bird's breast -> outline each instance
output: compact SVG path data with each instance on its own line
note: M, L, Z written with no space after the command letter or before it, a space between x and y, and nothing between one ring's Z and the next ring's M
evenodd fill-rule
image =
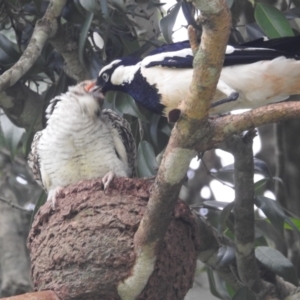
M115 172L118 176L126 176L126 168L123 163L117 156L114 148L114 144L109 127L98 118L97 120L85 120L83 117L82 120L78 119L77 122L58 121L48 125L44 131L39 143L38 148L40 159L42 178L48 178L45 185L48 190L54 186L64 186L75 183L79 181L94 178L103 177L107 172L111 171Z

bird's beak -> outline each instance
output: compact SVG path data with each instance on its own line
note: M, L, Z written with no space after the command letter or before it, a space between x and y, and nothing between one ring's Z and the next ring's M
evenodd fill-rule
M87 92L91 92L91 90L95 87L96 83L96 81L88 81L84 86L85 91Z
M103 93L102 92L102 87L100 87L96 85L96 81L95 80L87 83L84 87L85 91L92 94L97 101L98 99L99 103L101 103L103 102L105 98Z

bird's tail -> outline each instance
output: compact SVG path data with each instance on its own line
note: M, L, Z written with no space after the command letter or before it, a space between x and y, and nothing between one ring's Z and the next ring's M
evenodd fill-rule
M276 39L264 40L263 38L245 43L240 46L250 47L267 48L271 49L288 53L293 56L295 56L295 60L296 59L300 60L300 35L296 35L298 36L287 37L277 38Z

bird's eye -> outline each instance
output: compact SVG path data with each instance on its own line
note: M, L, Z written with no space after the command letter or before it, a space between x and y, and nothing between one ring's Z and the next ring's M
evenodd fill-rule
M109 79L109 75L107 73L103 73L102 77L105 82L107 82Z

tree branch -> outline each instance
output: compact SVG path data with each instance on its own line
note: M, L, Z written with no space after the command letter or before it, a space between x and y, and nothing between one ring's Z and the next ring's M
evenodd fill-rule
M15 84L33 65L37 59L41 52L44 46L48 39L54 36L56 32L58 27L56 18L60 17L62 10L66 3L66 0L51 0L43 18L37 21L31 38L29 44L17 63L11 68L5 72L0 76L0 92Z
M1 291L1 296L6 296L24 293L32 290L32 282L29 274L30 264L25 241L27 234L23 231L25 228L22 217L21 211L13 209L6 204L0 203L0 246L1 244L0 258L2 274ZM1 179L0 188L0 197L12 199L13 204L18 202L15 194L8 184L6 179Z
M66 74L77 81L82 81L88 79L89 75L87 70L80 62L78 56L78 43L72 39L71 35L69 35L68 30L64 28L60 28L55 37L50 40L50 42L57 52L61 54L64 59L65 63L64 70Z
M42 117L43 103L41 95L34 91L24 84L17 82L14 86L6 89L5 92L0 92L0 106L11 121L17 126L25 128L27 130L32 127L32 123L35 122L33 127L34 131L42 130Z
M229 30L231 23L231 18L230 13L226 4L224 5L223 1L203 1L199 0L194 2L197 7L201 12L201 18L203 29L200 47L195 53L196 47L195 43L196 37L196 31L189 29L189 33L192 49L194 52L194 56L193 65L194 69L192 81L187 98L180 104L179 108L188 118L200 120L207 116L214 95L216 90L216 86L218 82L224 59L224 55L229 35Z
M283 102L281 103L272 104L251 110L245 113L237 115L232 115L217 119L216 122L217 129L216 134L222 131L225 136L230 136L234 134L238 133L250 128L253 128L269 123L277 122L300 117L300 102Z
M2 197L0 197L0 201L4 203L5 203L11 207L27 213L30 214L32 214L32 211L29 210L24 208L23 207L18 205L18 204L13 203L13 201L11 200L6 199Z
M235 198L234 208L235 222L234 230L235 232L236 256L237 266L239 276L245 285L256 294L262 296L266 294L268 290L259 275L259 274L254 251L254 223L255 219L254 214L254 185L253 180L254 172L253 157L252 142L256 132L252 130L247 133L243 138L239 136L233 136L226 140L225 143L227 147L227 150L233 154L235 159L234 166Z
M59 300L59 299L53 291L42 291L38 292L28 293L22 295L10 297L4 298L0 298L3 300Z
M266 124L299 118L300 116L300 102L283 102L265 106L251 110L242 114L222 116L217 118L209 119L206 123L206 128L202 132L201 136L199 136L197 142L193 147L199 152L203 152L218 147L218 145L226 139L234 134L238 134L246 130Z
M170 223L172 213L183 181L185 177L191 160L196 154L194 146L205 127L211 100L215 90L223 62L226 43L228 38L230 27L230 14L226 2L222 0L213 0L209 1L200 0L194 1L196 5L201 11L203 18L203 39L201 43L201 47L195 55L194 66L194 74L189 93L181 105L182 116L174 128L151 192L151 196L145 214L135 235L136 262L132 272L132 276L128 278L118 286L118 293L122 299L134 299L143 289L153 271L157 251L158 251L166 231ZM205 118L203 122L199 120Z

